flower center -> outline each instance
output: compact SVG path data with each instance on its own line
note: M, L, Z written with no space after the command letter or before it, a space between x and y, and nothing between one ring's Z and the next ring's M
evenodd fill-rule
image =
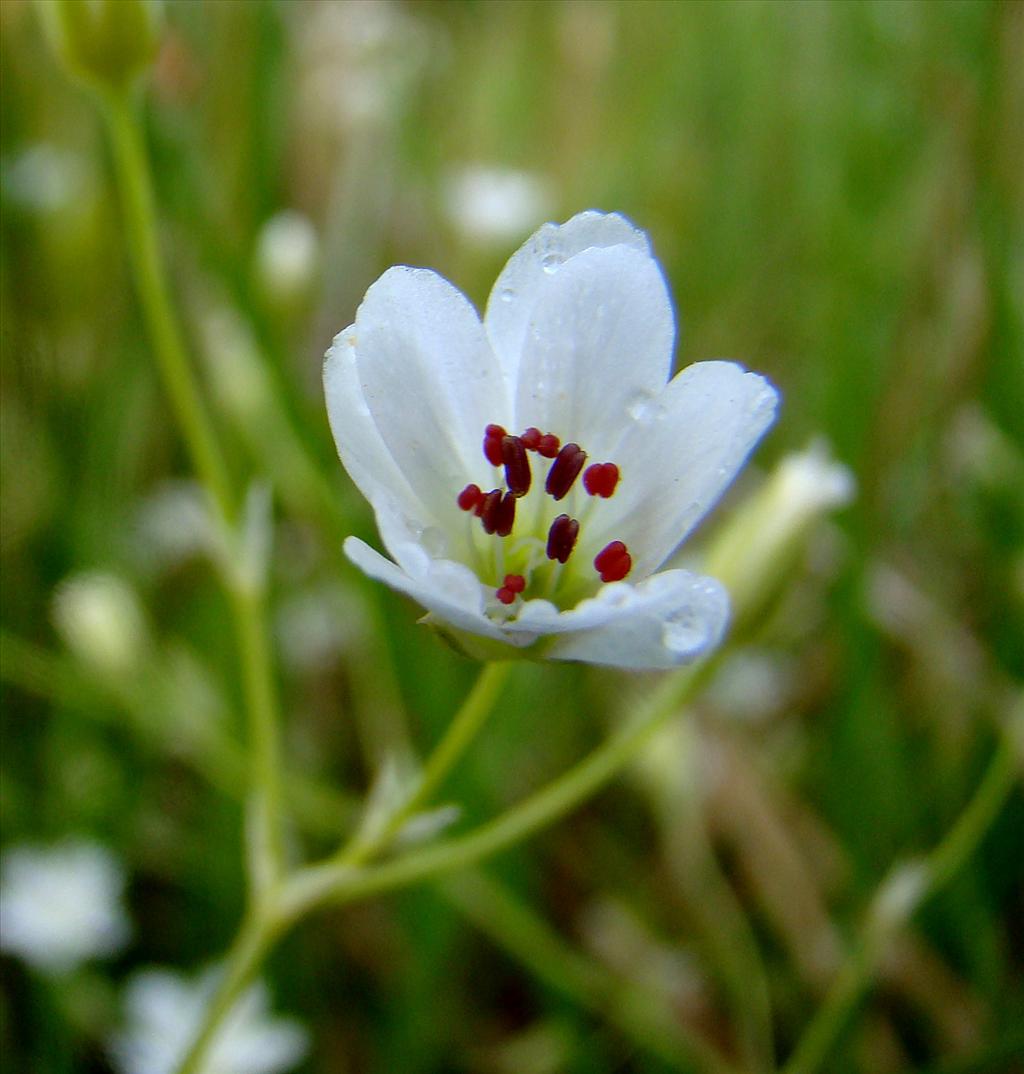
M572 511L581 515L589 515L589 504L578 504L580 490L593 502L613 496L620 481L620 469L613 461L587 465L587 453L577 442L562 443L558 436L531 426L519 435L510 435L500 424L488 424L483 432L483 456L492 467L503 469L503 485L486 492L477 483L467 485L455 499L475 525L470 545L480 553L480 575L501 579L493 590L497 605L508 607L525 597L527 590L561 605L569 603L568 594L592 587L596 577L603 583L618 581L628 576L633 562L624 542L613 539L592 560L592 571L574 572L574 584L567 583L563 570L574 554L580 536L581 520L564 511L556 514L553 506L569 498ZM542 486L534 482L530 454L551 462ZM478 519L485 538L498 537L500 542L481 545L474 520Z

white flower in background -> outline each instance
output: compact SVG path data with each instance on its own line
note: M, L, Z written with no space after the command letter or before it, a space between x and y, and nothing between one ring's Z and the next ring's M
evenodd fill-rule
M150 968L134 974L125 990L126 1028L111 1043L110 1054L120 1074L170 1074L177 1069L200 1026L218 981L218 969L206 970L194 983L171 971ZM266 987L260 982L245 992L225 1019L201 1069L201 1074L277 1074L292 1068L303 1059L308 1049L308 1034L295 1020L272 1017Z
M294 210L285 210L271 217L261 229L256 246L256 273L261 287L270 298L281 303L291 303L303 297L309 290L316 274L319 260L319 239L316 229L308 217Z
M449 176L444 186L444 203L447 214L454 227L468 239L485 244L520 238L548 215L553 200L549 185L538 175L519 170L479 165L467 167Z
M202 487L196 481L170 480L161 483L140 502L133 521L132 538L133 549L139 562L150 567L176 567L210 549L212 528L206 496Z
M4 194L14 204L39 214L54 214L86 204L95 190L95 178L85 158L76 152L51 143L41 142L30 146L3 162L2 181Z
M117 575L99 571L90 571L72 575L59 584L53 596L52 615L55 626L69 648L82 660L104 674L123 675L131 671L148 640L145 618L137 597L131 586Z
M121 900L126 877L112 854L97 844L76 840L50 848L21 845L8 849L0 861L0 949L23 959L37 969L50 974L65 974L89 959L108 957L122 949L131 931Z
M483 323L465 296L432 271L392 267L369 289L352 326L337 335L325 359L324 378L329 417L342 462L373 508L390 561L353 536L344 545L349 558L366 573L413 597L429 610L429 619L478 653L506 657L527 648L531 655L641 669L669 667L691 660L719 641L728 617L728 597L718 581L683 570L657 570L718 499L774 417L777 395L769 383L732 362L695 363L670 380L675 329L668 289L645 235L621 216L581 212L565 225L545 224L510 260L492 289Z

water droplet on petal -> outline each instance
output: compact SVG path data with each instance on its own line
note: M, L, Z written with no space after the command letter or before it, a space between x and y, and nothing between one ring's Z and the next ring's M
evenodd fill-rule
M510 287L504 287L499 292L499 298L502 303L510 303L516 298L516 293L514 289Z
M627 412L632 419L643 425L650 425L663 416L665 412L664 408L650 392L637 392L627 404Z
M702 621L692 608L682 608L666 617L662 629L662 642L667 650L677 653L685 653L700 647L706 639L706 631Z
M555 273L563 262L564 258L560 252L553 251L544 255L541 260L541 264L544 272L550 275Z

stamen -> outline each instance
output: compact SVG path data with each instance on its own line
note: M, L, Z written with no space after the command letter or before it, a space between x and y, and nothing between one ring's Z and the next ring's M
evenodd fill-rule
M497 527L497 517L502 501L502 493L500 489L495 489L483 496L479 512L485 533L494 534Z
M506 537L510 535L514 525L516 506L516 495L511 492L506 492L499 503L495 516L495 527L494 531L500 537Z
M481 501L483 497L482 491L475 483L471 483L464 488L457 498L457 503L460 508L465 511L471 511L475 509Z
M600 575L601 581L606 583L621 580L627 576L632 566L632 560L626 545L621 541L616 540L609 543L594 559L594 566Z
M542 438L541 431L535 427L529 427L521 434L520 438L527 450L532 451L536 451Z
M561 514L553 521L549 530L546 553L548 558L563 564L567 561L572 552L576 542L579 530L579 522L566 514Z
M557 502L566 496L583 467L586 460L586 454L576 443L570 443L563 446L559 452L548 474L546 482L546 490Z
M505 435L501 443L505 472L506 482L510 491L517 497L525 495L530 489L532 477L526 446L520 437Z
M556 457L560 448L560 441L558 437L551 433L547 433L540 437L537 448L538 453L543 457L551 459Z
M496 589L496 598L502 603L506 605L510 605L516 600L516 593L511 589L506 586Z
M519 593L523 592L526 586L526 581L523 575L516 574L507 574L503 581L503 588L510 590L514 593Z
M488 424L485 429L483 444L483 452L488 461L495 466L501 466L503 462L502 441L506 434L504 427L496 424Z
M604 463L602 464L595 464L587 468L583 475L583 484L588 494L608 498L612 496L619 481L619 469L615 463Z

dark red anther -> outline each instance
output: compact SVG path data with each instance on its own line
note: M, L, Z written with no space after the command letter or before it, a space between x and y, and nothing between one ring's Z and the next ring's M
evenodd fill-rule
M487 425L483 442L483 452L487 460L494 466L501 466L503 462L502 440L506 434L502 426L495 425Z
M604 463L602 464L595 464L587 468L583 475L583 483L586 490L590 495L595 495L604 498L609 498L614 492L619 480L619 469L615 463Z
M478 510L485 532L489 534L495 533L497 528L497 518L502 501L502 493L500 489L495 489L483 496Z
M570 443L563 446L559 452L548 474L546 482L546 491L557 501L562 499L569 491L583 467L587 457L585 452L576 443Z
M560 447L560 441L558 437L551 433L547 433L540 437L536 449L541 456L549 459L557 457Z
M516 495L511 492L506 492L500 502L495 517L495 532L500 537L508 537L512 531L514 524L516 509Z
M594 559L594 567L598 572L603 583L618 581L626 577L632 568L632 560L626 545L621 541L616 540L609 543Z
M521 434L520 438L527 450L533 451L537 450L542 437L541 431L536 427L529 427Z
M548 558L563 564L567 561L573 550L578 536L579 528L579 522L566 514L562 514L556 517L549 530L546 553Z
M514 593L519 593L523 592L526 586L526 580L522 575L514 574L507 574L503 581L503 588L510 590Z
M516 600L516 592L506 586L504 586L496 590L496 596L499 601L506 605L510 605Z
M460 508L465 511L472 511L479 505L483 497L481 489L475 484L471 483L464 488L457 498L457 503Z
M506 482L510 491L517 497L525 495L530 489L532 477L530 465L525 445L520 437L506 435L501 442L505 472Z

